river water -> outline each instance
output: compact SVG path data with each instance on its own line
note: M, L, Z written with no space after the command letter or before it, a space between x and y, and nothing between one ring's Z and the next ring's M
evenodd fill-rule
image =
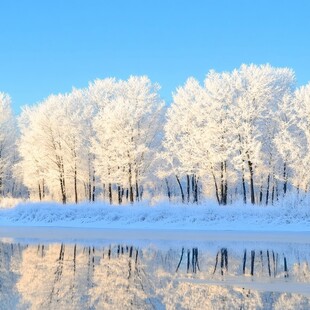
M15 233L13 238L2 237L0 244L0 309L10 310L17 309L310 309L310 243L307 238L290 234L278 236L275 234L270 240L263 234L254 234L240 233L244 238L235 233L208 232L189 237L187 233L177 234L169 233L169 237L149 231L141 231L132 236L127 232L115 238L116 232L103 233L106 238L78 238L68 237L58 240L61 236L56 234L57 229L51 230L43 236L39 234L22 236L22 228L19 235Z

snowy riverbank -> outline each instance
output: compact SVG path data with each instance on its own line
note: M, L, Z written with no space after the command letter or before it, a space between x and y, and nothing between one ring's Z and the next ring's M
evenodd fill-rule
M224 230L247 231L310 231L310 208L308 202L296 203L287 200L274 206L257 206L238 204L223 206L210 202L199 205L187 205L164 203L159 203L153 206L146 203L118 206L113 206L103 203L90 204L86 203L62 205L55 203L20 203L13 207L0 209L0 226L38 226L61 227L102 228L144 229L214 230L212 231Z

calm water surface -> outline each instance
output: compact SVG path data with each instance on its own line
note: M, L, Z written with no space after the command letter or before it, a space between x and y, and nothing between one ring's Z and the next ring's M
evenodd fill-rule
M127 241L112 240L73 242L48 242L37 239L29 240L10 240L2 238L0 245L0 309L177 309L310 309L310 243L304 242L249 241L201 240L197 242L191 240Z

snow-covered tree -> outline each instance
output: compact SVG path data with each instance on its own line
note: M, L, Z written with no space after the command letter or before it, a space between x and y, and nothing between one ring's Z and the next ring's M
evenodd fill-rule
M205 87L207 94L207 99L202 112L206 121L203 130L203 136L206 141L206 147L202 155L202 159L207 157L203 154L208 154L210 172L214 181L216 198L217 196L218 203L226 205L228 200L228 181L233 182L233 169L231 159L235 154L232 148L232 142L234 137L231 130L232 124L232 108L235 98L235 90L233 86L231 74L226 72L222 73L217 73L214 71L210 71L205 81Z
M229 73L217 73L211 70L205 81L205 86L201 87L195 79L190 78L183 87L178 88L174 97L174 101L168 111L164 143L166 160L174 170L184 175L195 175L202 179L207 184L213 183L215 196L220 204L226 204L228 199L229 187L228 183L238 191L242 190L243 200L247 203L247 187L249 190L251 203L262 202L263 185L268 179L266 192L268 196L270 177L274 183L278 174L276 170L277 152L274 141L278 128L277 112L284 97L292 92L294 85L294 74L291 69L281 68L274 68L269 65L258 66L254 65L242 65L239 69ZM257 198L255 192L260 192Z
M283 182L283 196L285 195L288 189L288 185L296 183L293 181L294 175L293 176L294 169L294 164L297 160L296 155L297 157L299 152L298 141L298 132L296 124L296 111L294 107L294 93L287 93L283 98L278 107L278 111L276 112L277 130L275 134L273 142L276 148L274 158L276 160L277 170L277 179ZM266 204L268 204L269 192L267 192L266 197ZM267 189L269 188L270 178L268 178L267 183Z
M193 78L189 78L183 87L179 87L173 97L173 102L167 112L167 120L164 127L165 135L163 143L164 149L162 155L171 171L175 176L180 188L183 202L185 196L181 181L182 178L186 178L186 190L187 200L189 203L190 197L190 177L193 180L192 185L193 199L196 203L198 199L198 193L197 182L204 168L204 162L201 162L201 151L205 141L201 130L205 121L201 115L203 109L203 105L206 99L206 95L202 87L200 86L198 81ZM209 155L205 154L206 158Z
M15 146L17 134L16 127L16 122L11 109L11 100L9 96L4 93L0 93L0 196L14 195L15 180L13 177L13 166L17 159L16 149Z
M140 200L144 192L155 193L166 192L170 200L179 191L182 202L197 202L202 195L215 198L224 205L233 200L243 198L244 203L269 204L292 188L308 191L309 181L309 143L310 139L308 113L310 86L303 86L295 92L295 73L289 68L276 68L269 65L244 65L230 72L218 73L211 69L202 86L195 78L189 78L184 85L178 88L173 96L173 101L164 118L164 105L158 94L159 86L153 83L146 77L131 77L127 80L106 79L93 81L86 89L74 89L68 94L52 95L37 105L24 108L19 120L21 134L18 145L21 160L15 166L15 174L21 177L33 197L57 199L63 202L86 200L93 201L98 197L120 203L125 199L131 202ZM10 131L14 123L8 108L3 108L6 112L2 112L2 129L0 189L6 176L10 174L14 152L7 151L15 144L7 141L14 141L14 130ZM8 105L9 99L3 93L1 100L3 106ZM2 194L9 192L2 188Z
M56 199L59 197L62 202L66 203L68 199L76 202L85 197L84 192L84 186L89 177L88 162L89 144L87 145L89 137L86 126L87 122L86 114L84 108L87 102L83 90L73 90L71 94L51 96L38 105L32 108L25 108L20 118L21 137L20 139L19 148L21 159L19 166L23 174L24 182L33 193L38 193L39 199L43 199L47 192L51 197Z
M232 143L237 154L232 159L235 166L242 176L242 184L244 201L246 202L246 191L245 180L249 181L250 202L254 203L262 198L257 199L255 193L255 186L258 186L262 194L262 180L269 178L272 170L272 164L275 159L273 139L276 131L276 123L274 117L274 113L278 110L278 105L286 93L291 90L294 83L294 74L291 69L281 68L274 68L269 65L255 66L257 65L242 65L240 69L232 71L232 75L235 91L235 98L230 121L232 122L231 133L234 139Z
M294 186L305 191L308 191L310 182L310 136L310 82L306 85L301 87L295 91L294 98L291 103L293 106L293 112L290 117L291 125L285 133L288 138L287 141L289 149L286 152L283 157L286 155L290 160L290 167L292 168L294 175L292 181Z
M96 134L93 140L93 151L95 155L96 169L103 183L109 184L110 202L112 199L111 187L113 183L117 186L119 204L126 189L130 202L141 199L142 193L142 185L154 156L155 148L160 132L160 120L163 103L158 94L159 86L153 83L146 77L131 77L126 81L119 81L115 87L116 92L106 100L99 110L94 119L93 127Z

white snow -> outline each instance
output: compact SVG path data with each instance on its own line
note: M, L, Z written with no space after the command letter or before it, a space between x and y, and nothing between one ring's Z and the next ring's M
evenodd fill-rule
M223 230L246 231L284 231L297 232L310 231L310 209L307 202L296 204L288 200L273 206L260 206L237 204L225 206L219 206L213 202L206 202L200 205L192 204L186 205L182 204L160 203L151 206L148 202L130 205L114 206L103 203L86 203L61 205L53 202L35 203L20 203L11 208L0 208L0 226L36 226L98 228L148 229L210 230L218 231Z

